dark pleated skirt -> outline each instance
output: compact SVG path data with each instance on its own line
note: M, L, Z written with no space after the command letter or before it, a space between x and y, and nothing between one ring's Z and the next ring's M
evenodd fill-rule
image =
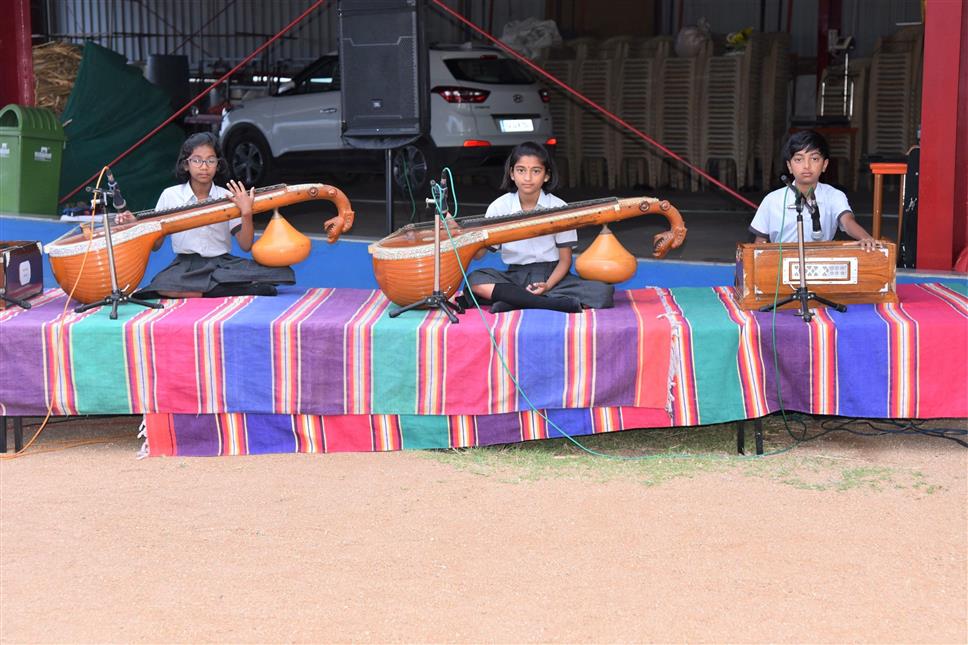
M516 284L524 288L535 282L545 282L557 266L557 262L543 262L523 265L509 265L507 272L491 268L477 269L467 276L470 285L509 283ZM586 308L611 308L613 304L614 286L603 282L582 279L570 271L555 287L545 294L549 296L575 296Z
M179 254L171 264L156 275L148 286L136 295L147 298L156 297L158 292L196 292L207 293L218 287L232 287L236 292L245 293L248 286L252 287L248 292L254 294L264 294L266 285L295 284L295 275L291 267L266 267L251 260L227 254L213 257L204 257L197 254Z

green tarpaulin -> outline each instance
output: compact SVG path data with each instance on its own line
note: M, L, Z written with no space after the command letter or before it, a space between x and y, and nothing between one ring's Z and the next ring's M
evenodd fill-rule
M61 118L68 141L64 153L59 194L63 197L106 165L169 117L172 112L169 96L165 91L147 80L139 69L128 64L122 55L87 41L75 84ZM174 183L173 169L184 134L177 125L168 125L111 167L131 211L153 208L161 191ZM68 203L89 200L90 194L82 191L71 197Z

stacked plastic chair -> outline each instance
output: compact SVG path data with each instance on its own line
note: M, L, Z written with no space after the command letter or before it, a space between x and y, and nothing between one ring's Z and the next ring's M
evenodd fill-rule
M672 40L668 37L656 37L644 39L634 39L628 43L627 54L618 64L618 113L627 122L643 133L653 136L655 127L659 93L656 77L662 59L671 54ZM620 128L615 133L616 143L613 148L616 154L611 170L614 182L623 187L633 187L644 184L654 187L658 185L661 155L649 144L634 134Z
M762 63L759 87L759 123L753 155L760 172L760 187L764 190L769 189L773 181L779 174L779 148L787 133L787 107L792 69L789 50L789 35L784 33L765 34L768 38Z
M747 185L747 166L752 140L756 137L755 128L759 123L752 109L752 87L751 78L752 52L748 46L740 52L711 57L703 75L703 98L700 113L702 135L700 143L700 157L703 167L708 171L714 161L719 167L719 178L734 186ZM734 172L732 179L723 172L724 161L730 163Z
M593 37L578 37L565 41L564 45L574 52L574 58L578 59L593 58L598 56L602 41Z
M920 120L920 68L923 44L923 30L918 26L904 29L893 35L879 40L871 60L867 112L866 149L868 156L885 156L898 157L906 154L908 149L917 142L917 125Z
M673 40L671 36L655 36L647 38L637 38L630 41L627 52L628 57L663 58L669 56L673 50Z
M654 129L658 140L671 150L694 163L700 159L702 134L701 127L701 107L705 98L703 94L703 75L711 50L711 45L707 45L699 55L690 58L668 57L662 59L655 89L658 94L657 117ZM699 177L674 160L665 159L660 170L660 183L681 189L688 186L694 191L699 188Z
M636 41L643 40L634 36L621 35L607 38L601 42L598 51L598 57L609 59L613 61L619 61L629 55L629 51Z
M654 71L658 63L655 58L628 57L622 60L619 75L621 82L619 105L619 114L623 119L643 133L651 134L653 127L653 117L655 108ZM644 184L654 187L658 182L658 159L648 143L629 132L623 130L616 133L617 142L618 162L614 165L615 181L622 186L634 186Z
M555 157L563 186L574 187L578 184L579 148L570 133L575 129L574 122L579 108L570 94L554 83L548 82L546 86L550 94L549 108L551 115L554 135L557 140ZM561 58L550 58L536 62L539 66L570 87L574 85L578 63L575 59Z
M584 103L578 106L578 117L575 121L576 130L569 132L569 136L580 148L579 173L582 182L589 185L615 187L614 176L609 165L614 164L612 152L614 148L615 129L612 123L598 111ZM580 92L592 101L610 111L615 111L611 99L616 94L614 86L615 70L612 60L607 58L587 58L579 62L577 85Z

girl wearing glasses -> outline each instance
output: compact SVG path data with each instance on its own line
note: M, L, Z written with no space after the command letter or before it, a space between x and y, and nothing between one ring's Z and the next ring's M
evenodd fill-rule
M218 297L238 295L276 295L276 284L295 284L294 272L288 267L266 267L231 254L233 235L244 252L251 250L254 236L253 215L254 189L247 190L241 182L229 180L227 189L213 183L224 169L217 137L211 132L191 134L182 145L175 168L175 176L181 183L163 190L155 210L174 208L210 199L229 198L241 210L239 218L171 234L172 246L177 255L173 262L152 279L150 284L136 295L143 298L164 297L178 298L197 297ZM126 213L119 221L123 223L130 215ZM163 238L155 246L156 251L160 246Z

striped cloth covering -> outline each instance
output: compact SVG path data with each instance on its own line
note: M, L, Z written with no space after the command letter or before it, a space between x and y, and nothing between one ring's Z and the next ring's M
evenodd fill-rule
M454 326L440 310L409 312L392 319L387 313L391 305L379 291L348 289L290 289L275 297L166 300L164 309L148 309L129 304L120 307L118 320L111 320L105 307L75 315L60 291L48 291L28 311L17 308L0 311L0 358L4 366L0 392L0 413L11 415L45 414L48 406L58 415L129 413L217 414L222 413L350 415L488 415L530 410L628 406L665 409L669 403L670 343L672 328L660 290L624 291L614 308L572 315L540 310L494 315L470 311Z
M150 456L215 456L303 452L389 451L407 449L437 449L480 446L609 432L635 428L668 427L671 419L664 410L643 408L575 408L473 416L401 415L301 415L221 414L188 415L180 414L145 414L148 446Z
M851 305L846 313L820 309L810 325L788 310L776 314L744 311L736 307L729 288L651 288L616 293L616 308L571 315L532 310L494 315L470 312L453 326L440 311L412 312L390 319L390 305L379 292L348 289L286 290L276 298L239 298L166 301L163 311L124 305L116 322L104 310L64 315L65 297L55 289L34 300L32 310L8 309L0 313L0 412L7 415L66 414L146 413L151 454L243 454L251 452L366 450L484 445L556 436L555 424L574 435L642 427L707 424L758 417L780 409L855 417L894 418L968 417L968 296L965 283L898 285L899 305ZM532 410L546 410L550 422Z
M743 311L736 306L731 288L673 289L676 326L673 394L674 425L708 424L761 416L783 409L822 415L879 418L935 418L968 416L968 307L966 283L898 285L899 305L850 305L846 313L820 308L809 325L791 310L770 313Z

